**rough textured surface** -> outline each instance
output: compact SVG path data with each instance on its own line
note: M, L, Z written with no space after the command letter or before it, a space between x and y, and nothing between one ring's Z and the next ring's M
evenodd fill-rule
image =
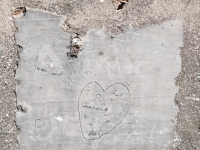
M17 64L18 60L17 52L19 48L15 45L15 40L14 35L15 29L14 24L11 18L10 12L11 4L9 1L5 0L1 0L0 11L0 149L3 150L16 150L18 146L18 141L17 143L16 137L18 133L18 130L16 126L14 120L15 120L16 104L15 85L15 69L17 68Z
M17 124L21 131L19 138L20 150L48 149L59 150L71 149L75 150L81 148L87 150L97 149L101 150L110 148L115 149L146 149L151 150L160 149L164 149L168 150L174 139L174 123L170 121L176 117L177 109L174 104L174 97L177 91L174 81L181 69L181 62L179 49L183 44L183 35L182 20L177 20L165 22L160 25L156 25L134 30L130 28L124 28L124 33L119 35L114 35L101 30L90 30L84 38L84 50L80 52L77 59L69 57L65 54L69 50L70 34L64 31L58 26L61 18L49 14L36 11L27 11L27 16L15 20L18 31L16 38L16 42L24 48L20 55L20 62L17 70L16 79L21 82L17 87L18 104L28 108L26 113L21 112L17 113Z
M141 26L159 23L163 22L163 20L169 20L173 18L176 18L180 16L180 10L186 5L179 1L169 0L171 1L159 0L130 0L121 11L116 11L117 6L116 3L112 3L112 0L104 0L103 4L100 0L67 0L69 1L61 0L46 0L42 1L34 0L31 1L27 0L22 1L14 0L14 5L24 5L31 8L40 9L50 12L55 12L53 13L64 15L65 17L63 24L63 29L66 31L75 31L79 33L84 34L90 29L95 28L104 28L114 33L122 33L123 31L121 27L124 26L132 26L136 28Z
M175 100L179 108L179 112L177 116L176 135L174 146L174 149L188 150L199 149L200 138L199 133L200 121L199 117L200 115L199 106L200 108L199 95L199 48L200 44L199 40L200 36L199 18L200 2L199 0L167 0L169 1L161 0L130 0L130 2L134 4L132 8L128 8L132 10L132 14L134 20L130 22L136 27L150 25L148 24L153 24L174 18L182 18L184 30L184 46L181 50L182 67L181 72L176 79L179 90ZM81 25L71 12L75 10L78 12L81 11L80 4L85 4L84 7L87 10L88 3L94 7L89 12L98 15L100 8L93 4L95 1L57 0L23 0L25 1L17 0L0 0L1 4L0 6L1 10L0 20L1 22L0 35L1 49L0 47L1 58L0 56L1 64L1 69L0 74L2 78L0 81L1 83L1 96L0 100L2 101L0 110L1 118L0 122L1 132L1 138L0 149L6 150L11 149L17 150L17 139L16 141L17 131L14 121L16 108L16 97L14 93L15 89L14 73L18 59L17 56L17 51L19 48L14 45L14 37L15 29L12 20L10 20L11 16L11 9L21 6L25 6L34 9L38 9L66 16L66 19L74 17L75 21L70 20L70 29L67 20L63 28L68 31L72 30L84 33L89 27L82 25L87 28L80 31L80 24ZM115 28L115 20L108 30L118 33L119 30ZM129 13L125 11L121 18L126 18ZM10 67L7 67L7 61L11 59ZM109 24L108 19L103 22ZM108 15L112 16L112 13L108 12ZM82 16L76 15L76 17L81 18ZM92 24L88 22L91 26L96 27ZM104 0L104 2L108 3L108 1ZM86 17L90 18L90 14ZM9 84L5 84L6 80ZM64 18L62 22L65 22ZM105 27L109 27L106 24ZM127 23L129 23L127 18Z

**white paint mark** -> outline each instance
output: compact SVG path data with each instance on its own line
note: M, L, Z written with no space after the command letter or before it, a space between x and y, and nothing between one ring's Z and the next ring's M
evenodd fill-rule
M103 1L105 0L100 0L101 3L105 2Z
M62 117L59 116L54 118L61 122L63 120Z
M138 133L134 131L134 134L137 135Z

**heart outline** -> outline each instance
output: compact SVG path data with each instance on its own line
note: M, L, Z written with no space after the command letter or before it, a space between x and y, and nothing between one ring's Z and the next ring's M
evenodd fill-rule
M117 82L109 86L104 90L101 85L97 82L96 81L92 81L88 83L83 87L83 90L82 88L81 93L78 99L78 105L77 109L79 114L79 120L81 131L81 133L84 139L85 138L87 140L94 140L99 139L103 136L109 133L114 130L117 126L121 124L122 122L126 117L130 109L131 105L131 100L130 91L126 85L122 83ZM97 84L104 93L111 87L117 84L123 85L127 90L129 95L128 97L129 99L129 106L126 112L122 118L113 128L102 134L98 137L97 138L89 139L86 137L85 136L83 132L83 128L81 122L81 115L79 107L80 107L80 99L84 90L88 85L92 84L93 83Z

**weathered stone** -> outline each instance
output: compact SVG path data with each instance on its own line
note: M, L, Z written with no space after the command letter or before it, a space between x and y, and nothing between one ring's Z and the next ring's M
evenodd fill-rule
M16 79L21 81L17 88L18 104L27 108L25 113L21 112L17 113L17 125L21 128L21 133L18 138L21 150L34 150L38 149L59 150L75 150L82 149L87 150L118 149L129 150L134 149L139 150L143 149L148 150L163 149L168 150L170 143L174 138L174 125L171 121L175 116L177 112L174 102L174 98L177 91L174 80L180 71L181 63L179 52L179 47L183 45L183 32L181 20L168 21L161 24L138 29L133 29L125 28L123 34L119 35L112 35L103 30L89 30L84 39L84 49L78 54L78 58L67 57L66 52L70 52L70 34L63 31L58 25L61 17L43 13L36 11L27 11L26 16L15 20L19 32L16 36L17 43L23 47L23 51L20 54L21 59L17 71Z

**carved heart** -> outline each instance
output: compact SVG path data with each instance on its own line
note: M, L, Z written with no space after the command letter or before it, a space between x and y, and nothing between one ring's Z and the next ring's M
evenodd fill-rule
M104 90L97 82L90 82L82 89L81 94L78 101L78 107L81 130L81 131L84 138L91 140L97 139L115 129L122 121L126 116L130 108L131 102L130 96L130 92L127 86L121 83L116 83L110 86Z

